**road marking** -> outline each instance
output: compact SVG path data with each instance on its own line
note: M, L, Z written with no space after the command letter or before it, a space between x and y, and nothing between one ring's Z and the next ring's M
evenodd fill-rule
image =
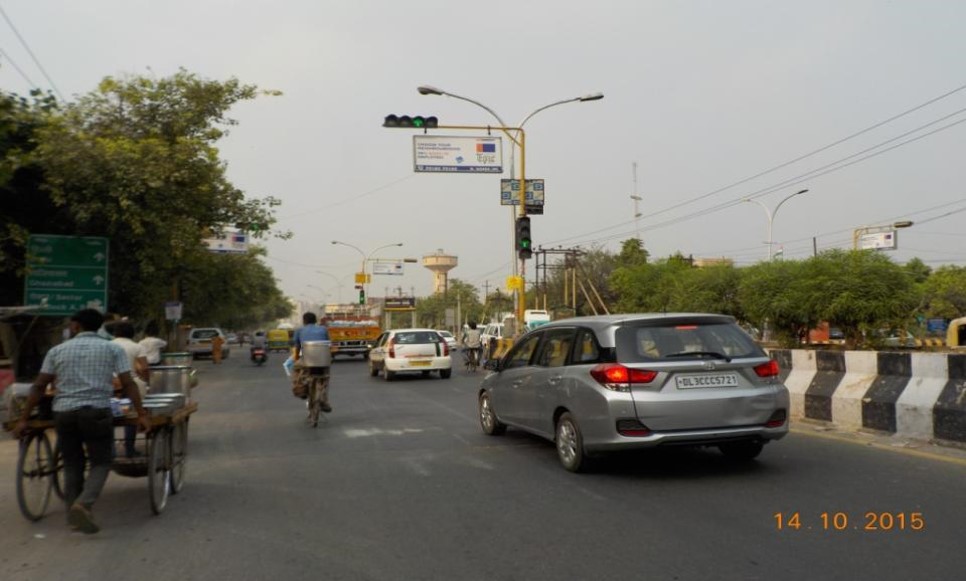
M379 436L385 435L392 436L401 436L414 433L420 433L425 430L419 429L413 429L407 428L399 430L385 430L378 428L374 428L370 429L345 429L344 433L347 437L352 438Z
M942 454L884 444L874 441L865 441L857 440L853 437L829 433L825 433L799 428L792 427L791 432L802 435L815 437L845 443L849 443L872 447L881 450L886 450L909 455L921 458L944 462L962 466L966 466L966 458L961 458L953 456L947 456Z

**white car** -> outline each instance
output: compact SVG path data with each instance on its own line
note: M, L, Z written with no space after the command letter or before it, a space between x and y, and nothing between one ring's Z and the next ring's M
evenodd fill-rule
M444 330L436 330L444 339L446 343L449 348L451 353L458 349L458 342L451 332Z
M230 356L230 350L225 333L219 328L210 327L212 328L196 328L191 330L188 336L187 343L187 351L191 353L196 358L204 356L208 357L212 356L212 338L219 335L223 341L222 352L222 357L226 359Z
M437 331L430 329L397 329L382 333L369 354L369 372L372 377L378 376L381 370L386 381L390 381L399 373L420 373L425 377L434 371L438 371L441 378L450 378L452 373L452 360L447 342Z

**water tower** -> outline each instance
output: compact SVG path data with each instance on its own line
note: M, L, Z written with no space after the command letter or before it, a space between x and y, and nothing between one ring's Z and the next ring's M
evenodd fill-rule
M458 265L458 260L456 256L445 254L443 250L439 249L435 254L425 255L423 258L423 266L430 270L434 273L434 292L438 294L447 290L448 280L448 272Z

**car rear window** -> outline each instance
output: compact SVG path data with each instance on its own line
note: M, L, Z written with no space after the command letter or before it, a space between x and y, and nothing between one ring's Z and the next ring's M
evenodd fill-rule
M732 323L675 322L670 324L630 325L618 328L615 335L615 340L618 362L638 362L662 360L687 360L689 353L694 353L694 358L706 358L713 357L717 354L729 358L756 357L765 356L764 351L744 332L736 325Z
M214 337L218 335L218 331L213 329L204 329L192 331L192 338L197 339L209 339Z
M393 338L394 343L399 344L421 344L438 343L443 340L437 332L404 332L396 334Z

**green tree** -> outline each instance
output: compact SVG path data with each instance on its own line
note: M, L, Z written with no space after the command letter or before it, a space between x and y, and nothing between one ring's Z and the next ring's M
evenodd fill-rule
M478 289L474 286L459 279L451 278L448 283L447 293L441 293L419 300L416 309L419 324L428 328L445 329L445 317L446 309L450 308L454 310L454 315L458 310L463 321L482 321L483 307L480 302Z
M796 345L821 319L816 307L810 300L810 292L807 288L804 263L799 261L772 261L761 263L742 269L737 297L745 318L758 328L763 329L768 326L773 330L776 339L782 344L788 346Z
M42 178L38 206L46 210L17 221L24 232L105 236L111 239L110 254L109 309L138 317L155 317L163 300L172 297L171 281L183 279L192 265L205 260L201 238L235 224L257 233L266 233L274 223L273 208L279 203L273 198L251 199L228 181L215 144L235 122L226 115L233 105L265 93L233 78L223 82L202 79L183 70L168 78L156 79L136 76L122 79L106 78L93 92L60 109L39 109L41 122L31 129L36 146L23 162L38 168ZM3 197L0 214L6 214L8 199ZM22 256L22 239L14 242Z
M926 315L930 317L939 317L950 319L966 316L966 267L954 266L950 265L941 267L935 270L923 284L924 300L926 304Z

